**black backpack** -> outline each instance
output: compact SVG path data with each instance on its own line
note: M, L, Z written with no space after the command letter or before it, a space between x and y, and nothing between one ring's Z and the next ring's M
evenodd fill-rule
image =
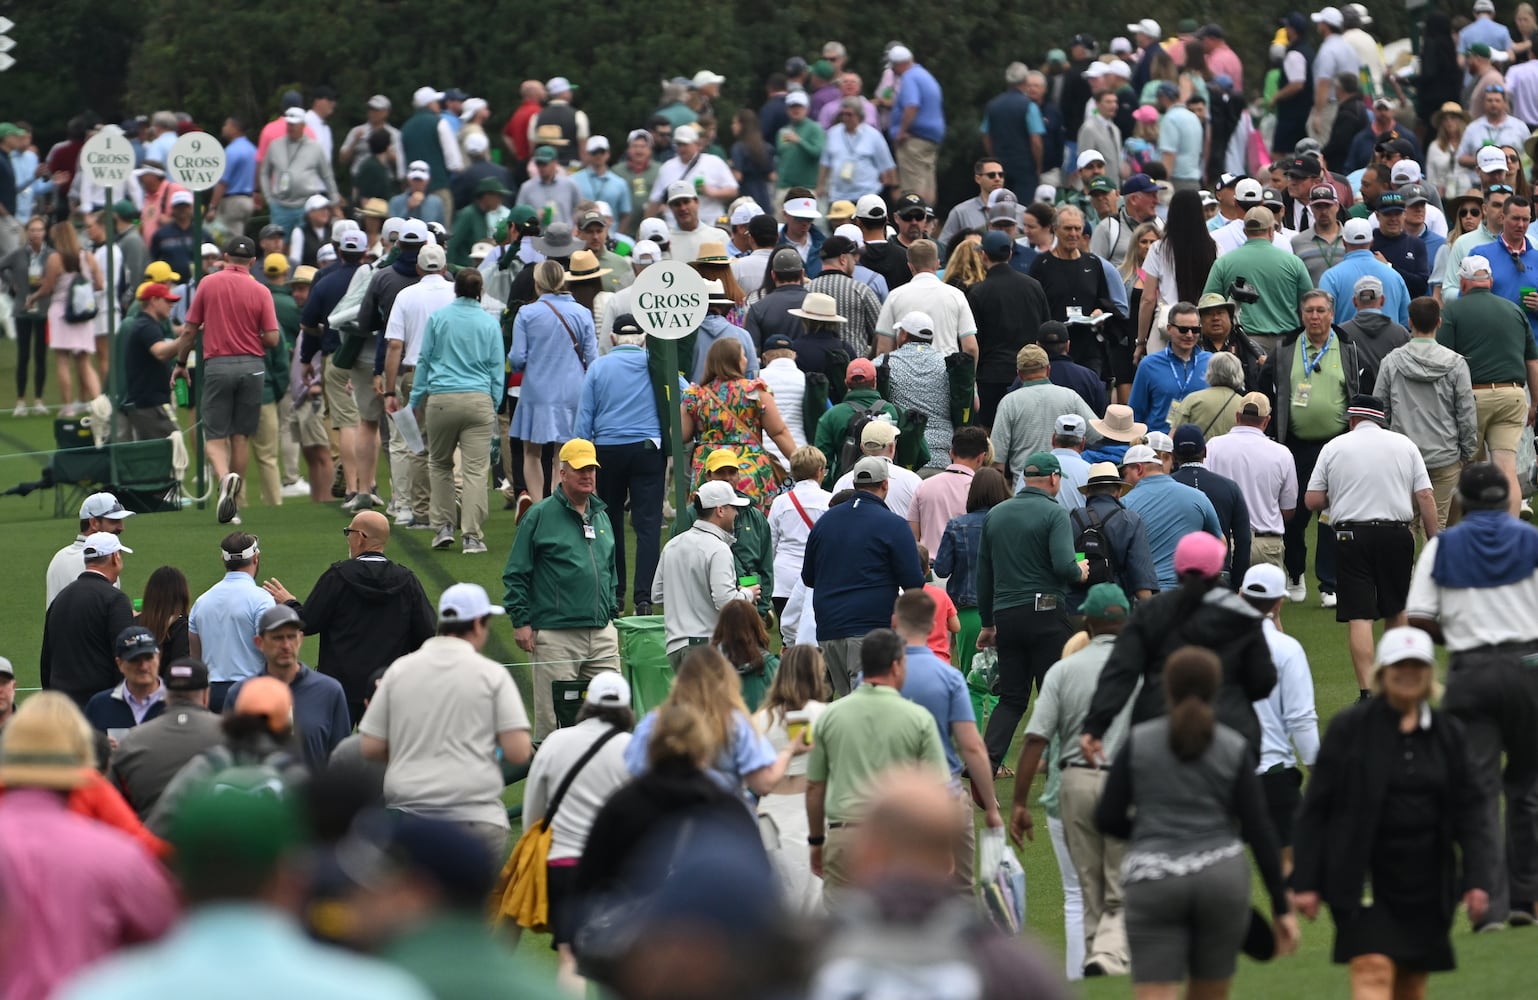
M1083 586L1087 587L1102 583L1117 582L1119 575L1119 562L1107 532L1109 525L1119 516L1125 513L1125 509L1119 503L1116 510L1103 521L1095 511L1087 507L1073 509L1070 513L1070 518L1075 534L1075 551L1084 554L1089 570L1088 577Z
M852 412L839 450L839 475L848 472L863 456L860 441L864 429L872 421L884 415L884 409L878 410L857 402L848 402Z

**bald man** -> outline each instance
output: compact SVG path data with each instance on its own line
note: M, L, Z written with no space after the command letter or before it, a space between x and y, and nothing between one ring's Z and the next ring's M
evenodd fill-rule
M331 565L318 580L303 605L275 576L262 585L275 600L293 607L304 621L306 633L322 636L318 670L342 683L352 723L358 724L370 693L369 676L416 649L435 632L436 614L421 585L412 572L384 556L390 530L388 519L376 510L359 511L345 529L349 558Z

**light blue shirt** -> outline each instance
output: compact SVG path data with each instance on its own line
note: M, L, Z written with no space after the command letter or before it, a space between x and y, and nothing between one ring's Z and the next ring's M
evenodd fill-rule
M39 162L39 155L30 149L19 149L9 153L15 179L17 205L15 217L24 224L32 217L35 199L51 191L53 186L49 179L36 177L35 173Z
M168 160L170 151L179 137L176 131L172 130L163 133L144 147L144 160L156 160L164 166Z
M1100 257L1101 265L1107 281L1109 295L1119 315L1123 319L1130 318L1130 300L1126 283L1118 271L1108 258Z
M640 345L619 345L594 361L585 375L573 435L601 446L632 444L650 440L660 445L661 433L646 351ZM683 378L678 378L679 398L688 385Z
M748 379L757 378L759 373L759 362L751 336L745 329L735 326L719 314L709 313L697 331L691 375L691 380L697 384L702 383L707 352L716 342L724 337L734 337L742 343L745 357L745 374Z
M881 192L881 172L895 169L895 163L887 143L879 131L867 124L861 123L852 135L841 123L828 131L820 165L829 171L829 199L856 201L863 195Z
M1147 423L1149 430L1167 433L1170 429L1169 412L1172 405L1191 393L1207 388L1205 376L1212 353L1196 349L1188 361L1182 361L1167 347L1142 362L1137 368L1129 400L1136 420Z
M310 941L287 914L261 904L219 903L193 909L169 935L157 943L119 951L75 978L56 996L68 1000L160 1000L168 996L218 997L222 1000L269 1000L274 997L302 998L325 997L335 1000L430 1000L430 994L406 973L376 960Z
M1201 122L1193 112L1183 106L1177 105L1170 108L1165 114L1160 125L1158 147L1159 153L1173 152L1175 156L1171 180L1198 180L1201 175L1201 156L1203 145L1203 130Z
M1305 651L1298 640L1279 631L1273 621L1268 618L1263 621L1263 631L1277 671L1277 683L1268 697L1252 703L1261 727L1261 757L1257 773L1263 773L1277 765L1294 766L1300 761L1312 769L1320 746L1313 680Z
M1490 17L1477 17L1462 29L1458 36L1458 52L1465 52L1472 44L1481 43L1488 45L1493 51L1508 51L1513 41L1507 28Z
M430 314L424 333L410 401L413 408L418 407L426 395L485 391L490 397L494 408L501 403L505 385L501 331L496 319L486 312L477 300L457 297L454 302Z
M1379 278L1383 285L1385 299L1382 311L1402 326L1408 327L1408 308L1410 296L1402 277L1390 266L1378 260L1370 250L1351 250L1322 274L1318 286L1334 296L1334 324L1348 323L1357 313L1354 301L1354 285L1359 278L1369 275Z
M200 637L202 658L209 670L210 680L214 682L232 682L260 674L265 671L265 658L252 642L258 631L258 620L263 612L275 604L274 598L256 583L252 575L242 570L225 572L223 579L197 598L191 609L188 622L189 632Z
M421 203L414 209L408 209L408 199L411 192L404 192L391 197L388 203L389 215L405 219L416 219L425 222L445 223L442 201L431 193L426 193Z
M221 179L225 186L225 195L252 196L256 189L256 146L242 134L229 143L225 148L226 166Z
M1052 448L1051 453L1059 459L1061 484L1057 498L1060 505L1069 510L1084 506L1084 498L1078 488L1086 484L1089 477L1090 463L1084 460L1080 453L1072 449L1062 448ZM1023 487L1023 476L1017 480L1016 493Z
M721 788L734 795L745 795L743 780L746 776L775 763L778 755L769 741L754 728L746 714L734 713L732 738L729 746L723 749L708 774ZM624 763L633 775L639 775L646 772L649 740L655 726L657 711L652 709L637 725L624 753Z
M911 136L939 143L944 140L946 128L942 104L942 89L933 75L921 65L915 62L901 76L888 133L895 142L901 128L905 110L912 105L918 109L908 131Z
M1123 498L1123 505L1138 514L1143 520L1160 588L1165 591L1178 585L1178 578L1174 568L1174 552L1179 540L1189 533L1205 531L1222 540L1224 536L1215 509L1205 494L1166 475L1147 475Z
M934 718L952 777L958 776L964 767L953 741L951 726L957 722L975 724L975 715L966 683L960 670L941 660L925 645L907 645L906 650L907 674L901 693L904 698L924 708Z
M629 184L608 170L601 177L590 168L585 167L572 175L573 180L585 200L602 201L608 204L615 220L621 220L632 211L632 198Z

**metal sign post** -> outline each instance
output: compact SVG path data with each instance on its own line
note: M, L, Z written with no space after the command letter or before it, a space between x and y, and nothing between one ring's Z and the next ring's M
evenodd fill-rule
M648 334L661 342L666 383L653 388L667 399L668 428L672 447L674 500L675 515L684 511L688 496L689 463L681 433L681 414L677 386L678 371L677 342L697 329L707 313L708 291L703 278L687 264L676 261L661 261L646 268L637 278L633 287L634 314L640 325Z

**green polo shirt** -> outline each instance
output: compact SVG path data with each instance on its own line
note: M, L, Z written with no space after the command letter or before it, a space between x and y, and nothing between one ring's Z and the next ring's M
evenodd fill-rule
M1299 258L1277 247L1267 238L1250 238L1242 245L1218 258L1211 269L1203 292L1225 294L1235 277L1242 276L1260 292L1260 302L1243 307L1244 331L1252 335L1279 336L1299 329L1299 303L1302 295L1314 287L1307 268Z
M1317 441L1331 439L1346 430L1347 388L1342 364L1339 338L1333 338L1322 358L1318 358L1318 371L1305 371L1304 350L1307 346L1311 368L1316 354L1306 336L1299 336L1293 349L1289 417L1289 433L1303 440ZM1308 405L1300 405L1300 386L1308 384Z
M1494 294L1488 289L1471 289L1468 293L1444 305L1442 324L1436 335L1437 342L1461 355L1467 360L1471 381L1475 385L1502 382L1527 383L1526 361L1538 359L1538 344L1534 340L1524 312L1515 303Z
M904 699L899 691L889 686L865 683L827 708L816 722L812 748L808 755L807 779L827 784L823 811L828 822L848 822L858 816L878 777L893 766L915 764L932 769L936 775L948 779L949 769L934 718L925 708Z
M978 558L977 581L978 608L982 627L992 627L996 611L1023 606L1034 606L1036 594L1056 595L1060 602L1064 599L1066 587L1081 580L1074 549L1074 534L1067 511L1052 496L1034 487L1026 487L1015 497L991 508L984 522Z

